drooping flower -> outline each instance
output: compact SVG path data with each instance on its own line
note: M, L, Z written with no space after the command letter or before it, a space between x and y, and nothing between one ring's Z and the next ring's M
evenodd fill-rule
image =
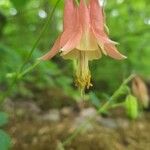
M63 31L60 35L49 52L41 58L41 59L45 60L50 59L54 56L59 52L61 52L61 56L65 59L72 59L76 60L76 85L81 89L90 88L88 87L92 86L91 81L91 75L88 64L90 60L98 59L101 58L102 54L107 55L115 59L122 59L126 58L125 56L118 52L115 46L116 43L109 39L108 35L105 31L105 22L102 8L99 4L99 0L80 0L80 1L79 5L75 4L75 0L65 0L64 16L64 20Z
M136 96L140 102L141 105L143 105L143 107L148 108L150 102L150 98L148 93L148 89L146 84L140 76L136 75L134 79L132 81L132 91L135 97Z

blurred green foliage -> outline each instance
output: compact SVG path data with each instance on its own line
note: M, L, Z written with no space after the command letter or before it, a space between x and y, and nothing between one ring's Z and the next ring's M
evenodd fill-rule
M10 149L11 141L10 137L7 133L0 129L0 149L2 150L6 150Z
M2 112L0 112L0 127L1 127L8 123L8 115L6 113Z
M11 138L10 137L4 130L0 129L0 149L3 150L8 150L10 148L11 144ZM0 112L0 128L7 124L8 122L8 115L6 113L2 112Z
M149 58L150 54L150 41L149 43L150 35L149 33L150 29L150 9L149 0L108 0L105 4L105 11L107 26L109 27L111 39L121 44L117 48L129 58L123 61L117 61L105 56L102 59L91 62L91 69L94 85L93 89L99 97L105 97L107 92L109 94L116 90L124 78L133 72L142 75L145 79L150 80L150 68L149 70L150 62ZM17 0L0 0L0 91L6 91L10 84L11 79L8 74L18 70L20 66L24 61L40 33L41 30L57 0L23 0L25 1ZM62 89L64 93L70 96L76 96L76 92L73 88L73 75L72 62L63 60L59 55L48 62L44 62L39 65L19 82L13 92L13 94L21 93L22 95L32 97L35 93L30 89L34 88L43 89L47 88L52 89L55 87ZM57 36L62 29L63 1L61 1L55 12L52 20L49 25L49 27L42 37L30 61L25 68L27 68L39 57L46 53L49 50ZM93 103L98 103L96 97Z

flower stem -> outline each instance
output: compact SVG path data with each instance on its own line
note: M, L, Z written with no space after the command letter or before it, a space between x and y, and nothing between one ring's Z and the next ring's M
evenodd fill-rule
M99 113L103 113L107 111L106 110L111 106L109 105L121 95L125 92L129 92L129 89L126 89L126 91L123 90L126 88L126 84L127 84L136 76L133 74L127 78L120 86L110 98L98 111Z
M36 61L36 65L34 63L33 66L29 67L27 70L23 71L24 68L29 61L32 55L35 50L35 49L39 43L41 38L45 32L49 24L49 22L50 22L57 7L57 6L61 0L57 0L53 9L52 10L52 11L43 27L39 35L39 36L33 45L25 60L21 66L20 67L18 71L17 71L15 76L10 86L9 85L9 89L0 97L0 103L4 103L3 102L8 94L10 94L11 91L17 82L20 78L19 77L23 75L32 70L32 68L33 68L38 65L41 62L37 63Z
M120 89L123 89L120 87L122 87L129 83L135 76L134 74L130 76L121 84L121 85L116 92L112 95L111 100L110 100L103 105L97 112L94 116L87 118L83 123L82 122L80 126L79 124L79 127L75 129L75 130L62 144L63 147L66 146L71 143L73 139L74 139L79 135L82 130L84 130L85 126L92 121L93 121L93 119L100 113L104 111L102 110L106 110L107 107L107 110L109 105L109 108L114 108L119 107L124 105L124 102L116 104L114 104L110 106L110 102L115 99L117 95L121 95L119 93Z
M30 59L32 55L35 50L35 49L39 43L41 38L45 32L49 25L49 23L51 20L56 9L58 4L60 1L61 0L57 0L55 5L54 8L53 8L51 13L48 18L41 31L37 39L34 43L31 49L26 58L24 62L20 68L20 71L19 69L18 73L22 73L21 72L24 68L26 64L27 64Z

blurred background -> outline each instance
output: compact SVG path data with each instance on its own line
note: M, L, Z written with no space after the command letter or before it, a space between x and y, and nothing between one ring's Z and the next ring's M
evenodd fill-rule
M86 109L81 111L80 100L81 100L80 93L74 85L73 64L70 60L64 60L58 55L51 60L39 64L19 80L11 90L9 90L11 86L13 78L13 74L18 70L25 60L39 36L44 25L51 13L57 0L0 0L0 97L6 96L1 101L1 109L9 113L9 122L5 128L12 138L12 149L17 150L31 149L48 150L55 150L58 145L71 134L75 127L69 124L73 118L77 119L76 123L82 121L82 117L94 113L96 107L114 92L119 86L125 78L134 73L138 76L145 87L149 92L150 82L150 4L149 0L109 0L105 1L104 6L107 24L110 34L111 39L119 43L118 50L129 58L122 61L117 61L105 56L102 59L90 62L90 67L92 74L92 81L94 86L87 92L87 99L91 99L86 105ZM84 150L88 150L92 149L97 150L111 150L116 149L120 150L128 148L133 150L137 148L137 141L139 149L146 150L145 146L150 147L149 135L145 134L150 132L149 123L149 118L147 114L141 117L146 123L141 124L141 119L130 124L127 118L123 115L119 116L121 122L125 121L123 128L114 121L115 116L120 115L120 110L113 115L110 115L106 120L102 118L102 126L95 126L96 133L88 126L88 132L80 136L66 146L67 149ZM49 24L37 45L30 60L29 60L24 69L31 67L37 58L43 55L52 47L53 43L58 35L62 30L62 22L64 1L62 0L58 5ZM111 134L114 138L111 145L106 139L112 139ZM95 145L86 143L95 143L97 148L91 147ZM138 138L136 130L140 130ZM116 133L118 126L121 131ZM108 128L103 129L103 126L108 126ZM130 130L125 133L126 128ZM97 135L98 131L102 134ZM99 143L103 138L103 142Z

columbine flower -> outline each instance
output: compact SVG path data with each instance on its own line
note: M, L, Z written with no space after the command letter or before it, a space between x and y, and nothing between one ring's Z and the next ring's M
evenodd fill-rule
M107 55L115 59L122 59L126 58L125 56L118 52L115 46L116 43L112 41L108 38L108 36L105 31L105 22L103 14L103 10L99 4L98 0L80 0L80 1L79 5L75 4L75 0L65 0L64 17L64 24L63 31L56 41L50 52L49 52L41 58L41 59L45 60L50 59L54 56L60 51L61 52L61 56L65 59L72 59L76 60L77 65L76 70L76 85L81 89L90 88L88 87L92 86L91 81L91 76L88 63L91 60L97 59L101 58L102 54Z
M140 102L140 104L141 104L146 108L148 108L150 102L150 98L148 93L148 89L147 86L140 76L136 75L138 76L134 76L136 77L132 80L132 91L135 97L136 96Z

